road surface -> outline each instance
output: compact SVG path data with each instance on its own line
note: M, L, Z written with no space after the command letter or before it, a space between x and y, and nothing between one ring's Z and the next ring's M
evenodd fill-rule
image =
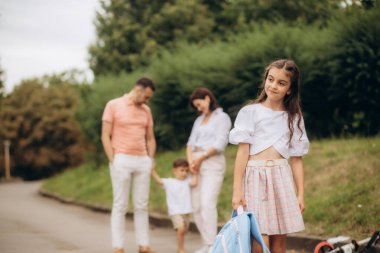
M109 224L110 214L97 212L92 211L83 207L63 204L55 200L40 196L38 192L41 182L10 182L6 183L0 183L0 253L62 253L66 252L77 253L112 253ZM175 232L169 228L165 228L151 227L150 231L151 239L151 247L158 253L176 253L176 241ZM126 245L126 253L133 252L137 252L137 248L133 231L133 224L131 220L127 219ZM192 252L200 246L201 240L198 233L187 233L185 245L187 252Z

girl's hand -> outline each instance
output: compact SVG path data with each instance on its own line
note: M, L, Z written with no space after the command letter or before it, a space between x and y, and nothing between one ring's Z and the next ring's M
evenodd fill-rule
M232 206L236 211L238 207L238 206L243 205L241 206L246 206L246 201L243 195L242 191L233 191L232 202Z
M301 213L303 213L305 209L304 199L303 196L298 196L297 198L299 206Z

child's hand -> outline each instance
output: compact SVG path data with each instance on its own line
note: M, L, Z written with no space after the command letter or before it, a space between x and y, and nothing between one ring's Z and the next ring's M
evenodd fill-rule
M305 210L304 198L300 196L297 197L297 198L299 206L301 212L302 214Z
M199 173L199 171L193 170L190 169L191 174L194 175L198 175Z
M233 191L232 202L232 206L236 211L238 207L239 206L241 205L246 206L246 201L243 195L242 191Z

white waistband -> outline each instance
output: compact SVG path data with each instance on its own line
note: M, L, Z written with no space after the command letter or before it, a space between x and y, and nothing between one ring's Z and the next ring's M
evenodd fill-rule
M271 160L248 160L247 166L263 166L270 167L278 165L287 165L288 163L289 162L285 159L275 159Z

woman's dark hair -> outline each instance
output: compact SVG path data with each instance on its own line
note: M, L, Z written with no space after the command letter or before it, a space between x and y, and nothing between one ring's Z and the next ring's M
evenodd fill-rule
M189 167L189 164L187 160L183 158L180 158L176 159L173 163L173 168L184 167Z
M209 107L210 111L213 111L219 107L216 99L212 92L208 89L203 87L199 88L198 88L193 91L190 97L190 103L193 108L195 109L197 108L193 105L193 101L196 99L205 99L205 98L207 95L210 99L210 103Z
M303 132L300 126L301 122L302 114L300 106L300 73L299 68L294 61L287 59L281 59L273 62L266 67L263 77L263 81L261 87L258 98L253 103L261 103L265 101L267 97L265 90L265 83L268 76L269 71L273 68L282 69L286 71L290 74L291 85L290 86L290 94L286 94L284 98L284 103L285 109L288 113L288 125L290 132L290 141L293 137L294 129L293 122L296 116L298 116L297 125L301 132L302 133L300 139L303 133Z
M144 88L144 89L149 87L152 91L155 91L155 86L154 82L150 78L145 77L138 79L136 82L136 86L140 86Z

